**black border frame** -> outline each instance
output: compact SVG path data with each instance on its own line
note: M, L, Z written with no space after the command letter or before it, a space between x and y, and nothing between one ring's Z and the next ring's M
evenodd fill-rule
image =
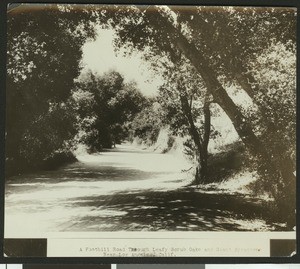
M20 263L25 264L36 264L40 263L55 264L184 264L232 264L239 263L243 264L250 263L258 263L262 264L267 263L285 263L300 263L300 244L299 240L300 218L299 211L296 216L297 226L296 236L297 240L297 254L292 257L152 257L100 257L92 258L86 257L78 258L80 257L56 258L52 257L42 258L21 258L3 257L4 221L4 181L5 151L5 99L6 77L6 19L7 5L11 3L37 3L96 4L115 4L172 5L195 5L218 6L245 6L262 7L266 6L283 7L297 7L297 98L296 102L297 106L297 123L299 122L300 104L300 100L299 96L300 92L300 74L299 76L300 64L299 58L300 50L300 15L300 1L296 0L162 0L164 1L155 0L70 0L0 0L0 198L0 264L15 264ZM300 129L299 124L297 124L297 145L296 149L297 167L297 173L299 173L300 162L297 161L300 159L299 137ZM300 197L300 184L296 182L297 198L297 209L299 209Z

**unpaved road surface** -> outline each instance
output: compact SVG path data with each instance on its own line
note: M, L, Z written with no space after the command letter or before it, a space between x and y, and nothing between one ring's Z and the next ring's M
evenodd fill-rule
M206 193L186 187L187 183L187 174L181 171L189 168L190 164L177 156L169 154L161 154L139 149L126 145L121 145L114 149L98 154L78 156L79 162L68 165L54 171L45 171L32 174L17 176L8 179L6 184L5 213L5 237L26 236L37 233L41 234L49 232L74 232L133 231L232 231L257 230L266 231L272 229L261 217L264 210L254 203L248 201L237 195Z

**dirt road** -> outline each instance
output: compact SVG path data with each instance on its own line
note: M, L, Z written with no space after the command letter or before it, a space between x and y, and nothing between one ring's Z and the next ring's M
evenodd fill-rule
M191 165L180 158L170 154L159 154L125 145L121 145L115 149L98 154L78 156L79 162L61 168L55 171L41 172L29 175L17 176L9 179L6 185L5 216L5 237L32 233L88 231L98 232L103 231L208 231L268 230L272 228L259 218L263 213L260 207L236 195L212 193L206 193L185 187L187 183L186 174L181 171Z

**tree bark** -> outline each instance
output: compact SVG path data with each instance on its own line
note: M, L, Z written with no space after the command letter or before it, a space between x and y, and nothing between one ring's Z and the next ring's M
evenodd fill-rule
M210 104L209 99L208 101L209 95L207 91L204 103L203 111L204 113L204 129L203 142L203 146L206 150L207 153L208 149L207 151L208 146L210 137L211 125L211 119Z
M229 96L224 88L218 80L212 67L208 63L201 53L196 47L195 44L189 42L185 36L176 28L172 24L164 15L160 14L159 15L160 24L164 26L165 33L171 40L179 51L181 51L197 70L203 79L206 86L212 95L216 103L223 109L230 119L235 129L245 145L253 155L258 157L265 165L269 167L271 174L276 174L276 171L280 171L280 173L284 178L287 184L294 183L295 177L291 171L287 172L285 168L283 172L281 167L276 161L275 163L263 144L253 131L251 126L235 104ZM157 19L152 22L154 27L157 26ZM149 21L151 24L151 19L154 19L153 16L149 16Z
M232 64L225 60L223 62L225 69L229 70L235 74L235 78L239 84L257 106L261 114L263 124L267 127L268 131L273 133L271 134L277 135L280 131L275 123L269 120L268 112L264 106L257 100L257 93L261 92L259 85L254 76L250 73L248 71L240 58L240 62L234 66ZM283 162L285 167L294 167L290 171L295 171L295 161L286 156ZM209 48L213 50L218 51L219 48L210 40L205 40L208 41L205 45L209 47ZM288 149L283 142L278 150L280 152L286 152ZM179 15L177 10L171 7L170 8L171 10ZM202 23L205 24L207 23L202 17ZM275 154L277 152L272 152Z
M182 53L183 53L200 74L207 88L213 97L215 102L221 107L228 116L242 141L248 149L263 165L268 170L269 174L268 179L270 186L270 190L274 196L278 190L280 191L282 196L282 200L277 194L276 200L278 213L283 212L281 216L286 216L290 219L292 224L295 216L294 208L296 198L295 193L295 187L290 187L295 185L296 178L293 172L290 168L285 167L284 160L281 161L276 158L272 158L271 153L254 133L251 126L247 121L238 108L229 96L224 88L218 80L215 70L212 68L206 60L201 51L198 50L195 44L191 42L172 24L168 18L158 11L159 19L155 16L147 16L148 10L146 10L145 13L149 22L153 27L164 31L164 36L168 38L168 42L172 42L175 48ZM281 182L280 175L285 183L281 186ZM292 189L289 197L288 189ZM249 96L251 96L253 92L249 91ZM274 188L270 185L275 183ZM286 208L288 212L284 212ZM285 186L291 186L288 188Z
M186 94L182 94L181 92L180 97L180 98L182 110L188 122L189 126L190 134L194 142L197 149L198 154L200 154L202 151L202 140L200 135L194 123L193 117L189 106L188 101Z
M188 122L189 126L190 134L196 146L198 155L198 165L196 170L195 178L191 185L198 185L201 183L205 183L207 178L208 164L208 146L210 134L211 116L208 101L206 97L203 110L204 114L204 128L203 139L197 129L194 122L190 104L188 102L188 98L186 93L184 89L180 88L180 98L182 110Z
M170 24L170 28L172 27L176 34L172 36L174 36L174 42L177 46L191 62L195 67L200 74L204 81L208 90L210 91L214 98L215 102L219 104L231 120L236 130L240 137L250 150L250 151L256 155L258 154L262 156L266 155L264 148L260 141L255 135L251 127L241 113L238 108L229 96L226 91L218 80L214 75L214 72L209 66L205 59L201 55L197 49L194 45L189 43L188 40L171 25ZM170 22L164 22L165 25Z

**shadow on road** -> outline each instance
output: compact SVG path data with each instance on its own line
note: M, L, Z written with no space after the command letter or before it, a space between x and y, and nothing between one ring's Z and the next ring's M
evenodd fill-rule
M156 231L160 230L177 231L246 231L261 230L263 224L265 230L273 229L261 219L266 213L261 205L249 201L240 196L224 194L205 194L197 192L191 192L191 190L183 189L165 192L118 193L114 195L110 195L95 197L86 197L81 201L77 199L73 206L93 208L94 214L76 220L74 224L64 229L67 231L82 230L82 226L89 230L98 231L117 231L121 230L136 231L142 230L147 231ZM107 216L106 212L111 212Z

